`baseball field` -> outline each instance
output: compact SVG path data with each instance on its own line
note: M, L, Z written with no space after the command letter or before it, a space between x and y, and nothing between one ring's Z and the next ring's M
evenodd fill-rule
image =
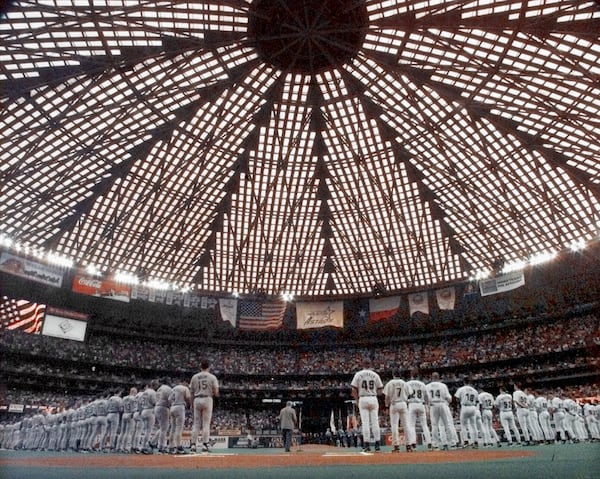
M388 447L380 453L363 453L358 450L311 445L296 447L289 454L280 449L248 449L215 451L210 453L190 455L147 455L95 454L17 451L0 451L0 478L5 479L184 479L192 478L214 479L264 479L275 478L296 479L337 477L347 479L360 478L459 479L537 479L600 479L600 443L562 444L527 447L492 449L467 449L390 454Z

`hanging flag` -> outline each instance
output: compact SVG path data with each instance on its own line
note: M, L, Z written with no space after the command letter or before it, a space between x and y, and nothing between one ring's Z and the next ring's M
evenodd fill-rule
M231 323L231 325L235 327L236 323L237 310L238 300L234 298L219 298L219 306L221 317L224 321Z
M330 423L330 427L331 431L334 435L337 434L337 430L335 422L335 418L333 408L331 411Z
M525 283L524 274L522 270L511 272L504 274L502 274L490 279L480 281L479 285L481 296L485 296L504 292L512 290L524 285Z
M410 316L417 312L421 312L425 314L429 314L428 296L427 292L421 292L417 293L409 294L408 297Z
M374 322L390 318L392 316L397 313L400 303L400 299L399 295L394 297L374 298L369 299L369 322Z
M39 334L41 332L46 306L46 305L32 302L22 299L11 299L5 296L0 303L0 322L3 328L11 330L20 330L29 333Z
M442 310L453 310L455 306L455 287L448 287L440 290L436 290L436 297L439 309Z
M287 303L282 301L264 302L245 300L240 300L239 305L240 313L238 327L245 330L271 330L280 328L283 324L283 319L286 309Z
M325 302L296 302L297 329L309 329L331 327L343 328L343 301L329 301Z

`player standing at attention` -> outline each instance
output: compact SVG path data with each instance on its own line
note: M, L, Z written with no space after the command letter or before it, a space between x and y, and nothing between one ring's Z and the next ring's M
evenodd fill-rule
M529 409L527 400L527 396L524 391L521 390L519 384L515 382L514 386L513 399L516 409L516 415L526 445L529 445L531 440L529 426Z
M554 434L551 423L550 418L549 405L548 400L544 395L536 397L535 402L538 415L539 422L541 427L546 444L550 444L554 443Z
M433 449L430 430L428 424L425 406L429 404L429 397L424 383L418 379L419 375L418 369L413 369L411 373L411 379L406 383L411 387L412 392L408 399L408 422L406 434L407 438L407 451L409 451L408 446L410 446L410 451L415 451L417 442L416 437L416 423L420 423L424 440L429 450Z
M164 378L161 384L156 391L156 404L154 410L156 421L158 428L155 432L152 442L157 445L159 453L164 453L168 452L167 447L167 436L169 427L170 405L169 399L172 389L170 385L170 379Z
M515 437L516 443L520 445L521 436L516 424L513 409L513 397L504 389L500 387L500 393L496 398L496 405L499 411L499 418L509 447L513 445L513 439L511 435L511 430Z
M405 381L400 378L401 374L400 370L394 370L392 379L385 384L383 391L385 398L385 404L389 412L393 450L391 452L396 453L400 451L400 445L399 424L401 423L405 433L407 451L411 449L407 431L408 427L407 422L407 398L412 395L412 389Z
M479 394L477 390L466 382L455 392L455 396L459 402L460 406L460 415L461 435L463 447L478 447L478 436L476 422L476 415L478 408L478 404L477 403Z
M430 408L430 416L432 427L432 438L434 443L434 447L439 447L442 442L440 424L443 428L444 438L443 450L449 447L455 447L458 443L458 436L453 421L452 412L450 408L452 397L449 392L447 385L440 381L439 373L433 372L431 376L432 381L427 384L426 388L429 396Z
M213 397L218 397L219 393L219 386L217 378L209 371L210 367L210 362L206 359L201 360L201 371L193 376L190 383L189 389L194 398L193 409L193 425L191 437L191 451L196 452L197 439L201 430L202 448L202 452L209 452L210 425L212 418L214 401Z
M562 441L563 445L566 441L566 434L564 425L565 419L565 410L564 406L563 401L558 395L552 398L550 404L550 408L551 408L556 436L557 441Z
M131 387L128 395L123 398L122 407L123 413L121 419L121 430L118 441L117 448L118 452L124 452L129 453L132 449L134 430L135 425L133 416L137 409L136 396L138 392L136 387Z
M380 443L381 433L378 415L379 405L377 396L382 393L383 388L383 384L379 375L371 369L371 360L366 357L363 361L363 369L355 373L351 383L352 393L352 397L357 401L362 424L363 442L363 452L370 452L370 443L372 439L375 444L375 451L380 451Z
M121 412L123 411L123 401L121 397L121 391L117 390L108 398L108 406L107 423L109 435L109 448L112 453L117 450L117 434L119 429Z
M158 386L158 380L152 380L150 384L147 385L141 397L141 409L140 416L143 434L142 437L142 448L141 452L145 454L151 454L154 453L150 444L152 431L155 423L155 417L154 408L156 404L156 389Z
M494 397L489 392L481 391L478 396L479 405L481 409L482 423L482 432L484 447L496 445L496 446L500 447L499 439L493 425L493 419Z
M192 405L191 393L187 384L181 382L172 389L169 399L171 405L170 410L170 437L169 444L171 453L184 454L185 452L181 444L186 407L191 407Z

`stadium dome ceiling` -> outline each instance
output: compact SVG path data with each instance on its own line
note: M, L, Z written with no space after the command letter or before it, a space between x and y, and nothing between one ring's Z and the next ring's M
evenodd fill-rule
M479 271L568 247L571 242L597 240L600 216L600 3L589 1L222 0L185 2L56 0L5 2L0 23L0 78L2 109L0 117L0 234L31 246L72 257L80 266L94 265L107 274L122 271L203 291L278 294L286 291L304 297L368 295L375 289L392 293L462 281Z

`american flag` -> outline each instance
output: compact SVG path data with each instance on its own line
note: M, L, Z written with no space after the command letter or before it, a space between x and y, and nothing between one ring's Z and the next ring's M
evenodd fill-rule
M256 301L242 300L239 306L239 320L238 325L239 329L250 330L271 330L280 328L283 324L283 319L286 308L286 303L282 301L280 302L260 302Z
M46 305L32 302L22 299L13 299L3 296L0 303L0 323L2 327L11 330L20 330L29 333L40 334L46 309Z

